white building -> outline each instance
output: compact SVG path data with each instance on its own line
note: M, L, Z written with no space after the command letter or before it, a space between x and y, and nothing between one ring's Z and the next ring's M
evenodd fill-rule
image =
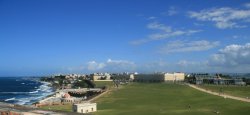
M111 75L108 73L95 73L90 75L92 80L95 81L113 81L111 79Z
M62 91L58 91L57 93L56 91L55 97L58 98L62 98L65 94L66 93Z
M130 79L133 80L134 80L134 74L130 74Z
M106 78L106 80L110 80L111 79L111 75L108 73L104 73L104 75Z
M73 112L84 113L88 113L97 111L97 104L95 103L83 103L79 104L74 104L72 108L73 110Z
M184 81L185 76L184 73L165 73L164 78L165 76L165 81Z

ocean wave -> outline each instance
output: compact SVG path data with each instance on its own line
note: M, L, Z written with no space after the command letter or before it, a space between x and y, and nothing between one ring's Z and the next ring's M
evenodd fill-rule
M28 94L30 92L0 92L0 94Z
M15 98L8 98L10 99L5 99L5 101L9 101L17 99Z
M50 88L50 83L44 82L40 82L36 81L36 83L34 83L29 81L25 81L23 82L18 82L18 86L21 88L26 88L27 86L24 85L32 85L27 88L29 89L27 90L23 89L17 90L19 89L13 90L8 92L8 90L3 90L3 92L0 92L0 97L5 101L9 103L24 105L30 105L41 100L49 95L53 94L54 92L53 88L51 86ZM21 81L23 81L19 79L17 80L15 79L15 81Z
M50 83L44 82L40 82L43 84L38 87L37 88L37 89L31 92L27 92L30 94L26 97L18 98L16 104L25 105L29 105L42 99L49 95L53 94L53 88L48 86Z
M32 98L19 98L16 103L17 104L21 105L25 105L26 103L30 102L30 99Z
M31 105L31 104L40 100L49 95L53 94L53 92L49 93L42 93L41 96L32 96L20 98L16 99L16 100L15 104L24 105Z
M34 94L40 92L37 90L33 91L27 92L0 92L0 94Z
M38 93L37 89L36 91L28 92L31 94Z

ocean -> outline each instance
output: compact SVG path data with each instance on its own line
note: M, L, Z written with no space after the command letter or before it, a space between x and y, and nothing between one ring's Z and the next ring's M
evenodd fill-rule
M42 99L49 95L53 94L53 88L48 86L48 83L39 81L39 78L21 77L0 77L0 101L8 103L23 105L29 105Z

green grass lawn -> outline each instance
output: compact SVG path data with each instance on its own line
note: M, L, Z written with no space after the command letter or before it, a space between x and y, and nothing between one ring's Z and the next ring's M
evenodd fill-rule
M159 114L166 115L211 115L216 114L212 111L218 110L220 113L220 115L246 115L250 114L250 103L233 100L229 99L225 99L221 97L208 94L189 87L184 85L173 84L159 83L132 83L124 86L117 89L113 88L111 92L109 92L103 96L96 100L97 106L98 111L92 114L97 115L161 115ZM42 109L48 110L52 110L71 111L71 105L59 105L57 106L42 107ZM106 83L98 81L98 85L108 84L111 88L113 85L111 81ZM189 106L190 104L190 110Z
M157 115L161 114L168 115L211 115L216 114L212 111L218 110L220 113L220 115L243 115L250 114L250 103L242 102L234 100L229 99L225 99L221 97L215 96L205 93L198 91L187 86L181 85L161 83L132 83L134 84L127 85L118 90L113 91L96 100L97 104L98 111L94 115ZM188 105L190 105L190 109L189 110Z
M199 87L210 90L216 92L220 92L220 89L222 89L222 92L226 94L236 96L245 98L248 97L250 98L250 86L237 86L229 85L231 86L221 85L200 85Z
M50 110L59 111L63 111L72 112L72 105L70 104L66 104L68 105L59 105L45 106L41 107L38 109L46 110Z
M114 85L113 81L96 81L93 83L97 86L95 87L99 87L108 86L110 88L114 86Z

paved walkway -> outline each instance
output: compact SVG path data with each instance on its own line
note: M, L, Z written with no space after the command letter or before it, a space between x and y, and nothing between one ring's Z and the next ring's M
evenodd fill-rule
M206 90L195 85L190 84L186 84L189 86L200 91L208 93L213 95L220 96L226 98L228 98L241 101L246 102L250 102L250 99L238 97L225 94L222 94L217 92L213 92L209 90Z

